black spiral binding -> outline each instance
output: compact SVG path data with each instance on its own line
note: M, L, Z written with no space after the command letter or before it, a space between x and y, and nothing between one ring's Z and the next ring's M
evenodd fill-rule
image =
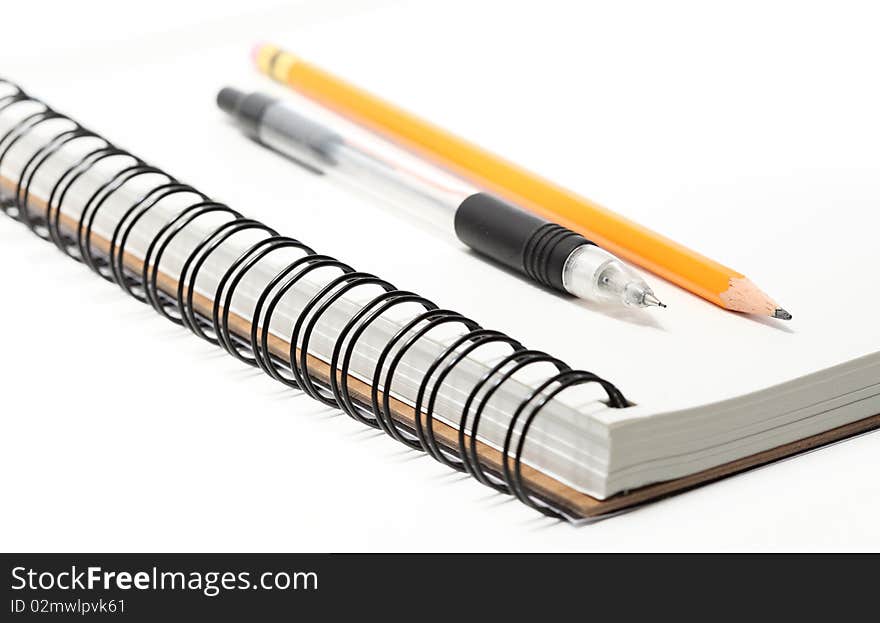
M542 352L526 349L521 343L497 331L484 329L476 322L370 274L357 271L332 257L318 254L309 247L235 211L130 154L22 91L19 87L0 78L15 91L0 98L0 113L19 102L34 102L45 108L22 119L0 138L0 166L11 148L36 128L52 118L70 121L72 126L53 137L30 158L23 169L12 197L0 202L2 211L57 247L176 324L183 325L198 336L221 347L246 364L258 367L275 379L345 413L361 423L379 429L409 447L426 452L435 459L556 519L564 516L527 488L522 475L522 454L528 432L544 406L565 388L592 382L602 387L612 408L624 408L628 402L615 386L592 373L574 370L561 361ZM515 409L505 435L500 473L488 473L478 454L477 436L484 408L500 387L524 367L542 363L554 366L559 372L544 381ZM457 447L440 444L434 433L434 410L441 386L456 367L474 351L489 344L505 344L512 352L491 368L470 391L459 419ZM391 416L390 397L397 369L406 353L427 334L444 324L460 324L467 332L450 344L427 369L417 391L415 428L402 425ZM350 363L358 342L370 325L392 308L404 304L419 304L426 310L407 323L386 344L375 365L369 404L359 404L351 396L348 384ZM313 332L326 311L347 292L366 285L383 291L362 306L339 332L331 355L329 384L315 378L309 373L308 348ZM248 340L233 334L228 324L233 294L247 272L271 253L292 248L307 253L275 274L257 299ZM291 330L289 364L269 351L269 326L280 300L308 273L329 266L341 272L307 302ZM203 317L193 308L194 286L199 272L214 251L235 234L247 230L263 230L268 236L240 255L221 278L214 293L212 318ZM99 211L113 193L133 178L154 173L166 178L126 210L112 234L108 257L96 257L92 251L92 228ZM140 275L125 271L123 260L131 232L139 220L167 196L188 192L197 199L163 226L149 245ZM159 261L174 238L196 220L214 212L230 217L196 245L181 268L176 296L170 296L158 288ZM43 164L68 143L88 136L103 143L64 171L50 191L45 215L33 217L27 210L31 184ZM76 237L61 232L60 216L69 187L99 162L113 156L126 156L132 161L91 195L80 215ZM514 447L517 425L520 434Z

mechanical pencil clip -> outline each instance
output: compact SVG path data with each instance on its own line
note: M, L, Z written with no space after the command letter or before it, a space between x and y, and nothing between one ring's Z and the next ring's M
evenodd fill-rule
M365 149L332 129L275 98L258 93L246 93L227 87L218 92L217 101L220 108L231 115L248 134L259 142L297 161L313 171L339 173L403 199L405 203L450 216L455 234L464 243L476 251L526 275L544 286L588 300L637 307L664 306L644 280L620 260L579 234L485 192L472 188L452 190L395 163L391 156Z

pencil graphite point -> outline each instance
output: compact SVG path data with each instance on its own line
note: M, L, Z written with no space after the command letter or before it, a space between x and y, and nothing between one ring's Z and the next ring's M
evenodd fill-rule
M773 315L774 318L785 320L791 320L792 316L789 312L782 308L776 308Z

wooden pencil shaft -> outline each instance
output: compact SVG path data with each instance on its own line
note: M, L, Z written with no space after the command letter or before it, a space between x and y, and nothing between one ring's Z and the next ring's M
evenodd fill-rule
M265 44L256 50L257 65L263 72L323 105L425 157L479 186L584 235L616 255L632 262L724 308L751 313L763 313L775 303L755 286L744 288L737 285L745 279L742 274L639 224L459 137L329 73L275 46Z

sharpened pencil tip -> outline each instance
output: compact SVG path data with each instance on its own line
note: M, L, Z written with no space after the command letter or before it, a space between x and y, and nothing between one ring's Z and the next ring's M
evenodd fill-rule
M785 320L791 320L792 316L789 312L782 308L776 308L773 315L774 318Z

